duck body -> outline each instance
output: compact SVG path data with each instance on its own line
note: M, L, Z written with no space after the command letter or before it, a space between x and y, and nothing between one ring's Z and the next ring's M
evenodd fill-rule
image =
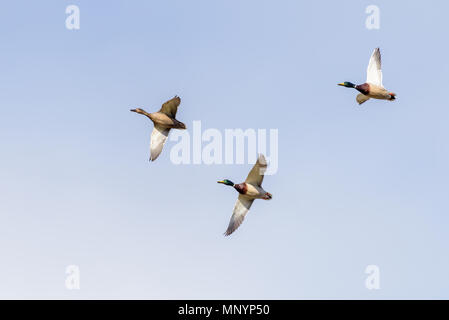
M155 125L159 125L167 128L180 129L186 129L186 125L183 123L161 112L157 112L153 113L150 113L147 115L152 121Z
M365 84L357 85L356 84L355 89L367 97L370 98L385 100L394 100L395 98L395 94L391 92L390 92L384 88L377 85L368 83L363 83Z
M234 185L234 187L241 195L245 195L248 199L263 199L268 200L272 198L272 195L266 191L260 186L244 182L239 184Z

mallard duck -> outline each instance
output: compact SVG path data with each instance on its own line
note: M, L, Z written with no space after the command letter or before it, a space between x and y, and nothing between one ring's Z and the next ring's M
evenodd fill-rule
M361 93L357 95L356 99L359 104L360 105L370 99L370 98L388 100L395 100L396 94L388 91L383 87L382 82L381 59L380 49L376 48L373 52L371 56L367 70L367 78L366 83L356 85L350 82L346 82L340 83L338 85L350 88L354 88Z
M228 236L234 232L241 224L255 199L261 199L268 200L272 199L272 195L261 187L267 165L264 155L259 155L259 158L246 178L245 182L239 184L235 184L231 181L227 179L216 182L234 187L239 193L238 199L234 207L233 215L230 220L229 225L224 235Z
M168 101L164 103L159 111L154 113L149 113L142 109L138 108L129 110L146 116L154 123L154 128L151 135L150 152L150 161L155 161L161 152L171 129L186 129L186 125L183 123L175 119L177 109L180 104L181 100L178 96L176 96Z

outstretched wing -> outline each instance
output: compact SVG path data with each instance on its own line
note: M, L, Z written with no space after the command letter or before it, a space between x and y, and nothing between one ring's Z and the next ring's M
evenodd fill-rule
M257 186L261 186L267 166L267 163L265 159L264 155L260 154L258 159L252 169L249 173L245 181L247 183L252 184Z
M369 97L365 95L360 93L360 95L359 93L356 97L356 100L360 106L362 104L371 98L369 98Z
M151 135L150 154L150 161L155 161L162 151L164 145L168 136L170 129L155 125Z
M163 104L159 112L161 112L167 115L172 118L175 118L177 111L178 106L180 105L181 99L177 96L175 96L175 97L168 101Z
M239 195L238 199L235 205L232 217L231 218L227 229L225 233L226 236L228 236L234 232L242 223L254 200L255 199L249 199L245 196L243 195Z
M371 57L369 61L369 64L367 70L367 78L366 82L369 83L382 87L383 87L382 82L381 58L380 50L381 49L377 48L373 51L373 52Z

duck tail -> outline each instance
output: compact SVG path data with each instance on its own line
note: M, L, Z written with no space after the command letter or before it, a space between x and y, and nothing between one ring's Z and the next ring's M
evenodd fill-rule
M175 120L176 121L175 123L175 127L173 128L180 129L186 129L186 125L183 123L179 121Z
M390 99L388 100L395 100L396 98L396 94L391 92L388 94L390 95Z

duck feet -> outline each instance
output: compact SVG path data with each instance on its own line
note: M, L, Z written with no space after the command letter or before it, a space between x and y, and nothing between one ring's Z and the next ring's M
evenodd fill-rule
M267 192L263 197L264 200L271 200L272 198L272 194Z

